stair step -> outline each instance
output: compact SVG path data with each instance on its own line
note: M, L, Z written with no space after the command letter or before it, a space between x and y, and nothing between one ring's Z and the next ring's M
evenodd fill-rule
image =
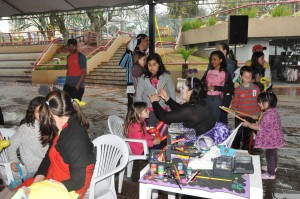
M111 61L107 62L103 62L99 65L98 66L104 65L107 66L115 65L119 65L119 62L121 61Z
M86 77L86 79L93 80L106 80L121 81L126 81L126 76L122 77L123 76L113 76L115 77L109 76L104 76L94 75L90 75Z
M126 68L122 68L118 65L98 65L97 68L94 68L98 70L99 69L120 69L124 70Z
M118 67L120 66L113 66L115 67L109 66L111 67L105 67L99 66L99 67L94 69L94 71L101 72L116 73L114 72L123 73L125 74L126 70L123 68Z
M24 66L25 67L19 66L10 66L8 67L0 67L0 71L2 69L25 69L32 70L33 68L34 67Z
M96 70L91 72L91 75L100 75L105 76L103 75L114 76L126 76L126 74L124 69L121 69L121 71L118 69L102 69L100 68Z
M108 85L114 85L125 86L127 85L126 81L121 81L105 80L92 80L86 79L85 83L86 82L88 84L92 84L99 85L103 84Z

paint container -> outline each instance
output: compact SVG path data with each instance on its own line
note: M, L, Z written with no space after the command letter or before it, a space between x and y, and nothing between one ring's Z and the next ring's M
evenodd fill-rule
M191 167L187 167L187 176L190 178L192 175L192 168Z
M164 177L164 166L160 165L159 167L158 165L158 177L159 179L163 179Z
M151 164L151 170L150 168L151 175L154 175L157 171L157 165L155 164Z
M178 170L178 171L183 170L183 163L181 162L179 162L177 166Z

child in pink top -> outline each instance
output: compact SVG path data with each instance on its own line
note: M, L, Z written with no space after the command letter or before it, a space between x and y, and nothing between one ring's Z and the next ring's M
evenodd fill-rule
M146 140L149 148L153 147L155 145L159 145L161 141L158 139L154 138L147 132L146 127L145 119L149 118L149 111L147 108L147 103L143 102L135 102L130 108L126 116L124 130L125 136L129 138L142 139ZM129 142L130 147L133 155L139 155L143 154L143 146L141 143L137 143Z

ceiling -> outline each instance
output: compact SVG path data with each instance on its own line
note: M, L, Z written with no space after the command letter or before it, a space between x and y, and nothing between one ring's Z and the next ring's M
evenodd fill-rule
M56 12L63 11L81 10L86 9L101 8L118 7L122 6L139 5L144 5L148 2L154 2L147 0L0 0L0 17L7 17L17 15L27 15L39 13L46 13L56 11ZM187 0L155 0L156 3L164 3L180 1L189 1Z

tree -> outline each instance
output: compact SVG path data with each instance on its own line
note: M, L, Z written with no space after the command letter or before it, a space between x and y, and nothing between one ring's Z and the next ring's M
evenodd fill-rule
M65 13L50 13L50 17L49 15L51 25L53 26L57 26L59 28L60 32L62 35L65 42L66 43L69 38L69 31L67 27L66 28L65 17Z
M198 2L196 1L191 1L187 2L179 2L169 3L167 4L168 8L168 14L169 18L178 18L178 16L181 16L183 18L191 18L195 17L199 15Z

